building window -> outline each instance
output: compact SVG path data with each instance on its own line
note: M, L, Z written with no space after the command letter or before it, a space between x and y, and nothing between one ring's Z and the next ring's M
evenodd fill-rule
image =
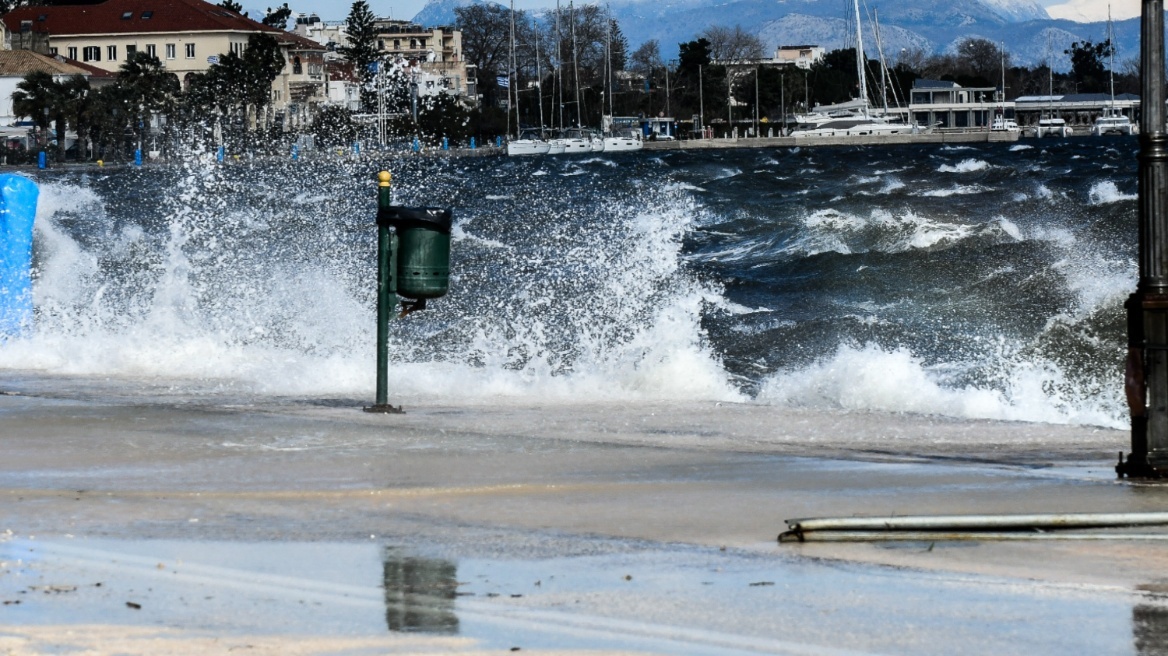
M107 57L106 57L108 61L117 61L117 45L111 45L107 47Z
M400 39L394 39L393 46L394 44L394 50L400 50Z
M167 60L172 60L176 58L176 44L165 44L165 51Z
M83 61L87 62L94 61L101 61L100 51L100 47L96 46L91 46L83 48Z
M196 55L195 52L195 43L189 43L185 45L185 55L187 59L194 59Z
M293 75L301 75L303 72L302 62L299 56L293 58Z
M156 46L155 44L147 44L146 47L146 53L151 57L157 57Z
M58 54L58 49L59 48L53 47L51 48L50 49L50 55L56 57Z
M78 51L77 47L68 47L68 59L75 60L78 58Z
M133 12L131 11L127 11L122 14L121 18L124 20L127 20L133 17Z
M149 10L147 11L143 11L141 14L141 19L145 20L150 19L152 18L153 12L154 11Z
M137 52L137 48L136 45L127 45L126 50L126 59L128 60L132 59Z
M242 56L245 48L245 44L241 43L231 43L230 48L231 52L237 55Z

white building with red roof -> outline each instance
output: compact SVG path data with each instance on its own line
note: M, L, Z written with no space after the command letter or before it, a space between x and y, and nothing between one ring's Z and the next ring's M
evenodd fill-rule
M287 113L287 122L294 124L302 120L311 105L326 102L324 63L325 48L310 39L265 25L222 7L199 0L109 0L96 5L70 5L18 8L3 16L5 26L13 35L30 33L47 34L50 52L114 73L135 52L145 52L155 56L185 85L189 74L204 72L227 52L243 53L251 35L263 33L275 37L282 47L287 62L283 72L273 84L272 97L275 110Z

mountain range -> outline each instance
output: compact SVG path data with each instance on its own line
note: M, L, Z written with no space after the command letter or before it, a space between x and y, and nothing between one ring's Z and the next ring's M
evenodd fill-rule
M877 15L885 56L894 63L900 51L921 49L930 54L950 52L965 38L982 38L1004 44L1015 65L1033 66L1050 60L1056 70L1067 70L1071 63L1064 53L1075 42L1091 41L1097 43L1106 39L1107 23L1082 23L1051 19L1043 7L1032 0L899 0L883 5L861 3L861 13L865 15L865 46L869 56L876 56L871 18ZM615 0L609 7L632 48L656 38L666 59L677 57L677 44L693 40L703 30L711 26L741 27L759 36L768 50L784 45L820 45L830 50L854 45L854 29L847 16L849 3L838 0L731 0L715 4L705 0ZM430 0L412 20L423 25L453 25L455 8L492 0ZM1114 22L1117 64L1139 57L1140 18Z

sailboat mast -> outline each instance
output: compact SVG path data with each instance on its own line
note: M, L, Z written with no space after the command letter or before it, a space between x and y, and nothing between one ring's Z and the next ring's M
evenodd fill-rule
M556 64L554 77L558 91L558 115L559 123L558 127L562 130L564 126L563 121L563 92L562 69L562 44L560 20L560 13L561 13L559 0L557 0L556 5L555 30L556 30Z
M856 26L856 50L857 66L859 85L859 98L864 101L863 110L864 114L867 115L867 94L864 55L863 49L861 20L859 8L859 0L853 0Z
M540 36L538 32L535 32L535 54L537 74L537 78L536 87L539 109L540 127L539 125L541 139L544 137L544 117L542 109L542 103L543 99L542 92L542 76L539 57L539 44Z
M606 87L605 92L608 98L609 104L609 116L611 121L613 114L612 71L612 28L611 13L610 6L606 5L607 12L606 21Z
M515 41L515 23L514 0L511 0L510 9L510 39L509 64L510 66L508 84L508 90L509 102L514 102L516 122L516 137L518 140L520 129L520 119L518 103L518 94L516 74ZM510 112L508 112L508 134L510 134Z
M1111 14L1111 6L1109 3L1108 8L1108 44L1110 51L1110 88L1111 104L1114 111L1115 100L1114 81L1114 61L1115 47L1113 29Z
M880 66L881 80L881 92L882 106L886 117L888 114L887 79L887 68L884 55L882 39L877 9L873 9L874 25L874 30Z
M577 127L582 127L582 111L580 98L579 75L577 56L574 11L574 2L569 2L569 17L571 33L574 75L575 102L577 109Z

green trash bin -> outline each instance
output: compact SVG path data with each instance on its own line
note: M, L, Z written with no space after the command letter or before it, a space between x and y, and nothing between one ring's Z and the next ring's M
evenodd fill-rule
M391 206L379 212L379 221L394 228L398 237L397 266L397 294L405 298L420 300L438 298L445 295L449 289L450 249L452 222L452 211L446 208Z

